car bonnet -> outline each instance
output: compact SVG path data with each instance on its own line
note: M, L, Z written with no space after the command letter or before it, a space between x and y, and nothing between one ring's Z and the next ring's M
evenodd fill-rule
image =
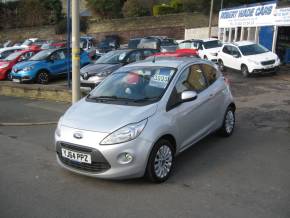
M89 102L83 99L72 106L68 110L63 117L61 125L68 127L78 129L97 132L110 133L120 128L129 124L138 122L143 120L155 114L157 107L157 103L152 104L144 106L133 106L110 104L101 103L93 102Z

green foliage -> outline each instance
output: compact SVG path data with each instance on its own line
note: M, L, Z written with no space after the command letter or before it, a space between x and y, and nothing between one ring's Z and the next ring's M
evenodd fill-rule
M149 10L142 6L138 0L127 0L124 4L122 10L124 18L125 17L135 17L148 16L150 14Z
M154 5L153 8L153 15L156 16L162 15L175 13L176 12L175 8L169 5L163 4L159 5Z
M182 12L183 10L183 5L182 0L171 0L170 3L170 4L175 10L175 12Z
M120 0L86 0L88 8L95 14L101 17L102 18L116 18L121 17L121 11L122 5Z
M0 4L0 26L7 28L15 27L32 26L51 24L53 24L60 20L62 16L62 5L60 0L24 0L26 1L9 2L4 4Z

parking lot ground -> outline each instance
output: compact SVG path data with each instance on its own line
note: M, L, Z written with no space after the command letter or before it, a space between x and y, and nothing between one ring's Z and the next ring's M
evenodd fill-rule
M138 179L122 181L112 181L95 179L73 174L60 168L56 162L53 140L55 125L33 126L0 126L0 209L1 217L115 217L187 217L204 218L208 217L223 218L227 217L236 218L290 218L290 79L290 75L283 73L273 76L258 76L250 78L244 78L237 72L227 72L237 104L237 124L234 134L229 138L221 138L215 135L209 136L179 156L172 176L166 183L157 185L148 183L145 179ZM0 96L0 122L25 122L56 121L69 105L60 103L30 100Z

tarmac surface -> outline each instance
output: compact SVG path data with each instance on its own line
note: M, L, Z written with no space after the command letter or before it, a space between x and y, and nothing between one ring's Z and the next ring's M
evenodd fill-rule
M95 179L73 174L59 167L56 161L53 138L56 125L26 126L1 126L2 122L56 122L69 105L61 103L0 96L0 218L19 217L130 217L186 217L205 218L209 217L222 218L290 218L290 212L290 73L282 73L275 76L258 76L244 79L238 72L227 72L226 76L230 79L231 87L237 103L237 124L234 134L229 138L221 138L215 135L211 135L177 157L175 170L167 183L157 185L149 183L144 179L138 179L122 181L114 181Z

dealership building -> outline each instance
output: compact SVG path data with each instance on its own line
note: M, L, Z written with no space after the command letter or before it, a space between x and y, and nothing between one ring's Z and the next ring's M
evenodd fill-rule
M219 23L218 25L219 29L218 38L224 42L231 42L245 40L254 41L261 44L276 53L284 63L290 63L290 6L281 6L275 1L246 5L239 7L222 9L219 14Z

